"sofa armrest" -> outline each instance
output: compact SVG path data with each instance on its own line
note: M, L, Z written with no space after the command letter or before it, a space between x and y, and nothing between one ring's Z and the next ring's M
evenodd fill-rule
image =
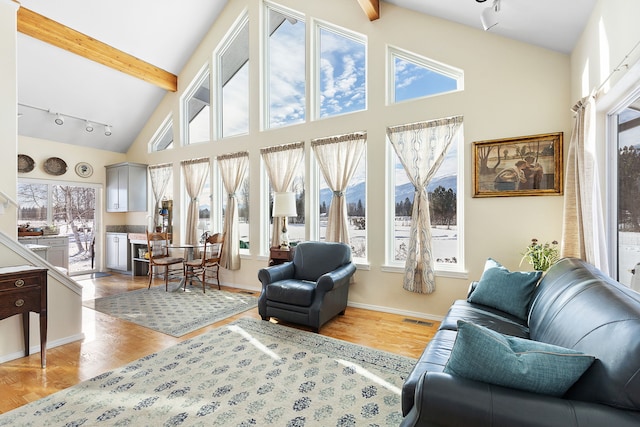
M640 423L640 413L618 409L603 405L557 398L503 387L452 376L444 373L424 372L416 387L414 406L401 423L401 427L418 426L455 426L494 427L498 426L541 427L563 427L567 426L586 427L595 427L609 425L619 427L631 427Z
M258 278L263 286L282 280L294 278L294 267L293 262L286 262L281 264L260 269L258 273Z
M349 280L356 270L355 264L351 262L321 276L318 280L316 289L322 292L327 292L339 286L345 286L349 284Z

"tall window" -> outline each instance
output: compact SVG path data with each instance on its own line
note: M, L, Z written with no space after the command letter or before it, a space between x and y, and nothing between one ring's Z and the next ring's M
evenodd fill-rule
M184 138L185 144L191 144L201 142L208 142L211 138L211 113L210 108L211 102L210 79L208 64L195 79L185 97L183 103L183 120L185 124L184 129L185 133Z
M300 15L278 9L273 6L267 6L266 23L267 39L266 48L267 63L266 74L268 93L267 99L266 128L275 128L304 122L306 117L305 97L306 91L306 79L305 22Z
M356 133L337 137L324 138L312 141L312 147L325 147L326 159L319 159L316 151L316 159L319 163L324 162L324 166L330 173L334 180L333 186L344 184L343 179L353 172L341 196L345 196L349 239L348 243L352 248L352 256L366 261L367 254L366 177L366 133ZM336 198L335 192L327 182L323 173L318 173L319 191L318 196L319 220L318 218L320 240L326 240L328 218L331 205Z
M162 123L152 138L149 145L149 152L155 152L162 151L167 149L171 149L174 147L173 140L173 124L172 115L170 114Z
M240 253L249 253L250 246L249 235L250 229L249 216L250 188L249 173L246 173L242 182L235 193L235 197L238 205L238 225L240 244ZM224 224L227 210L228 194L224 186L224 185L219 185L221 198L214 198L219 201L221 207L222 205L221 224ZM222 171L218 167L218 181L222 184ZM222 225L218 228L222 230Z
M363 36L323 24L316 27L317 44L316 95L316 117L323 118L367 109L366 78L366 40Z
M218 119L219 127L219 136L223 138L248 133L249 129L249 33L248 16L243 16L217 54L218 82L218 91L221 95L218 100L220 104Z
M388 96L392 103L423 97L450 92L463 89L463 72L453 67L404 51L394 48L389 48L389 76L393 79L388 86L390 92Z
M613 117L613 124L616 129L617 141L617 221L617 270L618 280L627 285L636 285L633 287L640 291L640 272L636 265L640 260L638 253L638 248L640 244L640 199L638 195L640 191L640 88L636 97L616 114ZM635 270L635 275L631 273Z
M305 239L305 219L304 142L290 144L268 147L261 149L261 157L264 168L264 182L268 183L267 189L268 199L264 202L268 203L266 211L265 220L269 219L269 226L264 228L268 234L264 240L270 244L267 248L280 245L280 227L279 220L274 224L272 220L273 204L273 197L275 192L295 192L297 216L287 217L288 227L288 238L292 245Z
M459 142L463 139L460 131L452 142L442 164L427 186L427 191L429 199L432 240L432 254L437 267L441 269L454 269L458 265L462 265L461 254L461 242L459 215L462 211L458 207L461 202L458 197L461 192L462 181L458 179L460 159L458 158ZM406 259L414 196L414 186L409 180L403 166L389 142L388 144L390 199L394 203L391 207L390 217L393 222L390 228L391 234L390 260L391 264L403 265Z

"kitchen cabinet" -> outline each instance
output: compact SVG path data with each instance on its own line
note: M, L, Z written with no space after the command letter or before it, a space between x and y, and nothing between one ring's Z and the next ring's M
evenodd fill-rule
M106 166L106 212L122 212L147 211L147 165L135 163L125 162Z
M50 263L57 267L60 267L68 271L69 267L69 240L68 236L54 235L49 236L39 236L21 237L17 240L22 244L27 245L36 245L40 247L47 247L46 252L38 252L39 255L45 254L44 258Z
M121 271L130 271L130 247L127 233L122 233L106 232L106 267L109 269Z

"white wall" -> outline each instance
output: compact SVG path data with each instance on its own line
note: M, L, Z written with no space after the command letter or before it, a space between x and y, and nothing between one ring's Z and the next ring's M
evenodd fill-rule
M180 177L179 160L246 150L250 153L251 229L250 241L256 242L260 235L258 219L262 214L256 201L260 191L260 147L302 140L308 142L313 138L363 130L368 131L368 245L370 268L359 270L350 292L350 304L434 318L444 315L453 300L465 297L469 281L479 279L486 258L492 256L512 269L518 269L521 253L533 236L545 242L560 238L563 196L492 198L476 199L471 197L471 145L475 141L562 131L568 141L570 129L570 62L568 56L499 37L495 35L406 10L381 2L381 19L370 23L357 3L334 0L320 2L278 1L284 6L363 34L368 37L368 111L264 132L259 131L259 20L261 0L231 0L180 75L178 93L168 93L129 151L127 160L152 164L174 162L174 177ZM464 175L465 255L468 278L437 277L436 292L429 295L412 294L402 289L402 274L383 272L385 217L377 213L385 211L384 198L376 197L385 187L384 174L376 172L385 170L385 130L387 126L450 116L464 115ZM173 112L175 141L179 141L179 98L204 64L211 61L212 53L244 9L249 11L251 44L250 59L250 108L251 122L249 135L148 154L146 145L169 112ZM461 93L413 101L391 106L385 106L385 64L387 43L465 70L465 90ZM222 271L223 282L258 290L257 270L266 265L266 260L255 252L258 245L252 245L252 256L242 260L242 270L234 272ZM174 179L174 194L181 194L180 179Z

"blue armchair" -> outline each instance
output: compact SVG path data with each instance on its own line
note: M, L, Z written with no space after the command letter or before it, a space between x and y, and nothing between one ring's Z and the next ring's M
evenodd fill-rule
M328 321L339 314L343 315L347 305L349 282L356 269L355 265L351 260L351 248L343 243L309 241L298 244L292 261L262 269L257 273L262 286L262 291L258 301L258 309L263 321L273 317L286 321L311 327L316 332Z

